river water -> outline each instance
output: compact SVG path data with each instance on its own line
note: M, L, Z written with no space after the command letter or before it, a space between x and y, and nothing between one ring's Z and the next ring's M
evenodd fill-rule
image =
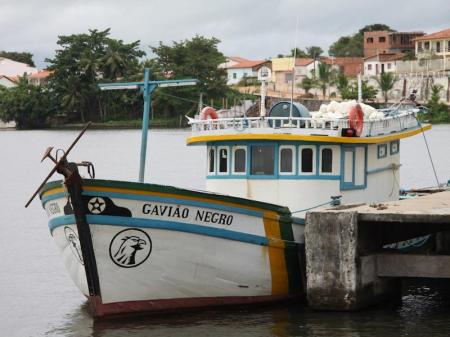
M78 132L74 131L0 131L0 175L2 179L0 192L0 336L10 337L21 336L251 336L450 336L450 296L433 282L405 285L401 301L353 313L334 313L314 312L300 304L240 309L214 310L200 312L94 322L87 312L86 302L67 275L55 245L49 234L46 215L36 199L28 209L23 208L25 203L52 167L50 161L38 164L46 147L67 148ZM204 188L205 152L204 147L185 147L185 139L190 133L185 130L154 130L149 137L149 152L146 176L148 182L200 189ZM70 155L70 159L77 161L86 160L94 162L97 176L106 179L137 180L138 168L140 130L120 130L88 131ZM401 141L401 186L406 188L434 186L435 180L423 137L419 135ZM450 126L436 126L426 135L439 179L445 183L450 177Z

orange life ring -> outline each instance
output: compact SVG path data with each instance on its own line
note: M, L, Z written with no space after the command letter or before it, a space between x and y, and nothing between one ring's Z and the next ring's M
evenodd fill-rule
M350 108L349 115L349 127L355 130L355 134L359 137L362 134L364 121L364 115L361 107L358 103Z
M215 109L211 107L207 106L203 108L200 114L200 119L204 120L209 119L218 119L218 116Z

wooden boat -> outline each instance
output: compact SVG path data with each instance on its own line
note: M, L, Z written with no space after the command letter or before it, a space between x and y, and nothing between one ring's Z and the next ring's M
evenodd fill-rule
M57 164L39 190L42 203L49 217L49 226L71 278L84 295L89 298L95 316L148 311L162 311L222 305L266 302L301 297L304 293L304 262L301 258L304 244L304 218L307 210L336 204L340 198L344 203L379 202L398 199L400 139L420 133L431 127L418 122L413 109L386 114L380 119L365 120L357 110L355 119L314 118L303 113L298 105L285 102L267 116L217 119L205 118L191 119L192 135L187 141L188 145L205 145L207 152L206 192L143 183L149 102L145 101L141 163L140 182L124 182L80 178L76 164L66 161L73 144L59 160L50 156L51 148L45 153ZM145 82L131 85L136 86L144 85L144 100L156 85L149 81L147 72ZM55 170L64 175L65 181L45 183ZM117 88L123 88L125 84L116 84Z

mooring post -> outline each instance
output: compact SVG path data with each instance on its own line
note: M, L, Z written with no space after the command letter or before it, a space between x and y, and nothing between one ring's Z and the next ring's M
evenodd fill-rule
M358 213L350 211L334 212L316 211L307 213L306 220L305 237L307 287L307 296L309 305L314 309L323 310L335 310L339 311L356 310L396 296L399 290L397 280L378 278L376 270L376 257L372 255L361 255L373 248L373 240L377 238L376 227L361 227L358 222Z

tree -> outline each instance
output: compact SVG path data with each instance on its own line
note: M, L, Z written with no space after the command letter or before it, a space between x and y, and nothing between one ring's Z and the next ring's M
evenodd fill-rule
M335 42L331 45L328 52L330 56L341 57L351 56L354 57L362 57L364 54L364 32L373 31L394 31L388 26L384 24L371 24L373 25L368 25L360 29L356 34L349 36L345 36L341 37Z
M311 47L306 47L306 53L308 57L315 59L319 58L323 53L323 51L321 47L315 46L309 46Z
M339 71L336 78L336 85L338 90L342 93L342 91L347 89L349 85L348 77L341 71Z
M428 112L430 113L433 122L441 123L450 122L450 117L447 105L440 102L440 93L443 88L441 85L433 85L431 88L431 95L430 99L427 103Z
M362 95L362 99L365 101L373 101L376 97L378 90L376 89L372 86L368 85L368 81L367 80L363 80L361 86ZM341 95L342 99L358 99L358 88L357 83L352 83L354 84L351 84L347 87L342 89L341 91Z
M196 109L199 96L203 92L203 97L206 102L211 100L224 98L230 90L226 85L227 77L226 71L218 66L225 61L224 55L218 50L217 46L220 41L215 38L207 38L200 36L196 36L190 40L186 40L178 42L174 42L169 46L160 42L158 46L151 48L156 57L145 64L152 69L152 73L155 78L166 79L173 79L194 78L200 81L196 86L173 88L158 88L155 93L154 98L154 106L157 112L162 112L167 116L174 116L178 114L185 114Z
M17 129L28 129L32 128L45 127L48 122L48 118L57 110L53 108L53 104L49 91L44 87L29 85L26 77L24 77L19 79L18 86L7 89L0 90L0 119L7 121L15 121Z
M333 83L335 79L335 74L330 65L325 63L321 63L318 65L317 80L316 84L318 88L322 89L323 97L325 100L326 92L326 91L329 85Z
M36 67L35 66L33 59L33 54L32 54L28 52L14 52L0 51L0 57L2 57L10 59L18 62L25 63L32 67Z
M304 77L301 82L296 85L300 87L303 89L304 89L306 95L310 94L309 93L309 90L315 87L316 85L314 78Z
M48 69L53 72L49 79L49 86L56 97L62 111L66 112L70 121L99 120L105 120L108 110L110 114L119 111L122 115L130 108L125 105L126 100L121 97L140 95L138 91L118 94L101 93L97 85L100 80L103 82L114 81L120 77L125 80L132 77L141 72L138 59L146 54L139 49L139 40L128 44L122 41L110 38L110 28L103 31L91 30L86 34L75 34L67 36L60 36L57 43L59 47L53 59L45 59L50 65ZM112 101L111 96L117 98Z
M286 55L289 57L294 57L294 53L296 58L303 58L308 57L307 53L306 53L301 49L297 47L292 49L291 50L290 55Z
M385 102L386 104L388 100L388 93L394 86L398 79L396 77L393 73L389 72L385 72L381 74L379 75L381 76L375 76L374 78L380 88L384 98Z

